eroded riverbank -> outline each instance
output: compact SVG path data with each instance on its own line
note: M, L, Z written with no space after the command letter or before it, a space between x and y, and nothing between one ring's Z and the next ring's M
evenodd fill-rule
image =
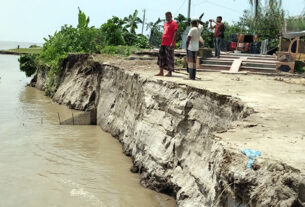
M141 173L141 182L144 186L175 196L179 206L248 206L302 206L305 200L304 195L304 177L302 168L273 159L269 156L261 158L255 171L247 169L247 158L240 153L240 146L231 145L224 141L225 137L217 134L227 135L232 128L236 130L256 127L246 123L251 123L253 115L257 114L258 105L249 106L240 99L218 93L206 88L186 83L175 78L170 81L162 78L155 79L142 67L151 68L151 64L147 63L136 65L135 62L130 63L134 69L114 65L108 62L103 64L103 58L94 58L87 55L70 55L64 62L57 91L53 91L53 99L57 102L79 110L97 110L97 122L103 129L119 139L123 146L125 153L133 158L133 171ZM45 71L40 71L34 83L37 88L44 89L47 77ZM117 60L123 66L125 60Z
M38 207L44 206L48 207L59 206L71 207L120 206L149 206L153 207L166 206L175 206L174 199L145 188L139 184L140 179L138 175L130 173L129 169L132 164L130 158L123 155L121 146L118 141L112 138L110 134L105 133L97 126L59 126L57 112L61 114L62 118L69 118L74 110L70 110L65 106L60 106L44 95L42 91L29 87L25 87L30 81L19 70L18 56L0 56L0 144L1 148L0 153L0 206L11 207L21 206Z

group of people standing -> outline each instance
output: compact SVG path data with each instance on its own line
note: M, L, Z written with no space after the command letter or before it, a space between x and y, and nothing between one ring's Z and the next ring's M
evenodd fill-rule
M168 12L165 14L166 18L166 23L165 21L161 46L159 52L158 61L158 65L161 71L155 76L164 76L164 71L167 70L168 72L165 76L170 77L172 76L172 72L174 72L174 51L176 44L176 40L178 25L172 18L171 12ZM189 74L189 79L194 80L196 79L196 70L197 66L196 62L199 49L199 44L204 26L203 28L204 23L200 20L192 17L191 22L191 28L187 36L186 46L188 67L187 70ZM220 46L221 40L224 35L225 26L222 22L222 17L220 16L215 20L210 20L210 29L214 29L214 39L215 55L218 59L220 56Z

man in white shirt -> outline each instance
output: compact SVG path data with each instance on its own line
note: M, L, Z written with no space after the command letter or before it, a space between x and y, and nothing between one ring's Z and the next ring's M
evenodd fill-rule
M191 28L188 34L186 46L187 50L187 57L188 65L189 79L194 80L196 79L196 64L197 54L199 50L199 43L202 31L203 31L203 24L205 24L198 19L192 18L191 21Z

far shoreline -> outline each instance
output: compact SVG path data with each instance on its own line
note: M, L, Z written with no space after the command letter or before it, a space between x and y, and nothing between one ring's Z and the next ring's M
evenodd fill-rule
M42 48L38 47L39 48L24 48L14 49L0 50L0 54L9 55L18 55L35 54L40 54Z
M0 51L0 55L14 55L18 56L27 54L29 53L20 53L16 52L4 51Z

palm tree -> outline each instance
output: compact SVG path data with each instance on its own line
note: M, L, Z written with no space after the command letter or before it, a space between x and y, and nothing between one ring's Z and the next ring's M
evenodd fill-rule
M124 18L124 20L126 24L125 26L126 28L130 28L130 32L134 34L136 34L136 29L138 28L137 24L144 22L138 17L138 10L135 10L133 14L129 15L129 16Z
M255 18L256 16L257 18L258 11L260 7L260 0L249 0L249 2L253 8Z
M256 17L257 17L259 10L260 8L261 10L261 0L248 0L252 7L253 7L254 15ZM267 5L269 9L273 9L273 7L278 7L278 8L282 7L282 0L269 0Z
M178 14L178 16L174 18L176 20L177 24L187 23L188 25L190 22L190 20L182 14Z
M189 25L190 27L190 19L189 19L182 14L178 14L178 15L175 19L178 25L177 37L177 41L180 41L182 39L182 35L187 28Z
M158 19L156 22L151 22L147 23L147 30L150 29L150 36L154 31L158 31L160 30L162 26L159 24L163 21L159 18Z
M158 19L156 22L150 22L146 24L146 30L150 30L149 41L151 45L155 46L159 45L162 39L162 33L161 31L162 25L159 24L163 21L159 18Z

